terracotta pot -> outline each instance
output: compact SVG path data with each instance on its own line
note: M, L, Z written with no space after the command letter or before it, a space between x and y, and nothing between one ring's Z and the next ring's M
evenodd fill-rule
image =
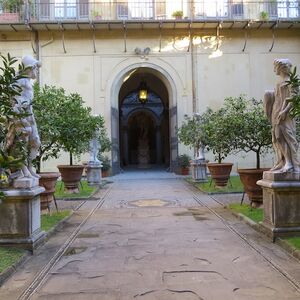
M66 192L71 193L79 193L79 185L82 175L84 169L84 165L60 165L56 167L59 169L59 170L61 174L62 180L64 183L65 188Z
M101 170L101 173L102 177L108 177L109 175L109 170Z
M189 168L187 167L181 167L180 170L181 175L189 175Z
M214 181L216 186L222 187L227 186L228 181L230 177L230 174L232 169L233 163L208 163L207 166L210 172L211 176L211 177Z
M263 175L263 172L269 170L269 169L264 168L262 169L239 169L237 170L240 176L241 181L244 187L244 192L248 195L249 199L251 202L252 206L256 207L261 205L263 202L263 192L261 186L257 185L256 183L257 181L262 179Z
M39 180L39 185L45 188L44 192L40 194L40 200L41 210L49 208L49 206L54 199L55 186L58 178L59 178L61 174L57 172L44 172L38 174L42 177Z

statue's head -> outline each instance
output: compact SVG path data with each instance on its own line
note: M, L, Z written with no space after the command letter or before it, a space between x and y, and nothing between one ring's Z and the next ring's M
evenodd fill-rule
M27 74L30 78L35 79L36 79L37 75L37 71L41 66L41 62L37 60L31 56L29 55L27 55L22 58L22 62L25 67L28 68Z
M274 70L278 76L279 75L282 74L280 73L287 74L290 72L292 65L291 61L288 59L275 59L274 62Z

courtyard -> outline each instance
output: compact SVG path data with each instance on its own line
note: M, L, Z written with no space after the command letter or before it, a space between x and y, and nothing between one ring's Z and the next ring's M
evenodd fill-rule
M300 270L298 261L280 247L232 215L223 205L240 201L241 194L213 195L209 196L196 189L179 176L159 170L135 170L112 177L113 182L107 185L97 193L94 200L81 201L63 227L30 257L0 289L0 299L168 299L299 299Z

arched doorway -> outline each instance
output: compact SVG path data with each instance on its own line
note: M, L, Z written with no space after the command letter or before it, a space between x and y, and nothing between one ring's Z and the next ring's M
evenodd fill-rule
M155 166L159 166L167 168L170 166L170 145L169 122L169 97L167 89L161 80L146 68L138 68L128 76L120 88L119 97L119 123L120 161L121 169L132 166L140 168L147 168ZM141 88L147 90L147 98L145 102L141 102L139 93Z

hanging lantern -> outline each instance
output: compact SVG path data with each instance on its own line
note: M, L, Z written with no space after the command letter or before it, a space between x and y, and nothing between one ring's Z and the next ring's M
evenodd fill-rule
M147 98L148 94L146 83L143 81L142 81L139 88L139 101L143 104L147 102Z

